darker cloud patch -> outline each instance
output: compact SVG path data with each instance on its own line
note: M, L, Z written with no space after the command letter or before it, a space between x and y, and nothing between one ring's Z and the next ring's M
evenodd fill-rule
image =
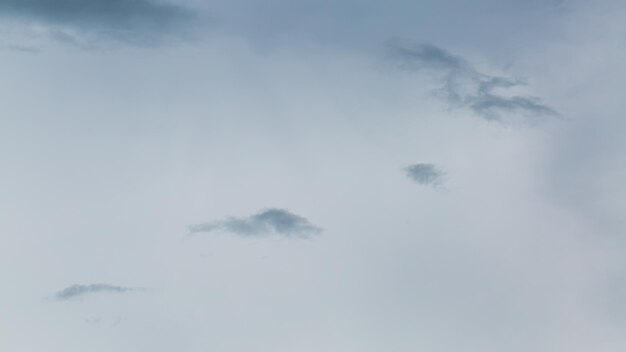
M482 94L474 99L469 106L474 112L489 119L498 119L500 112L505 111L530 113L534 115L555 115L556 112L542 103L538 98L532 97L525 97L515 96L507 98L492 94Z
M415 182L422 185L438 186L443 183L444 172L437 167L433 164L423 163L408 166L404 170L409 178Z
M429 44L421 44L408 46L397 43L392 43L390 53L392 60L398 63L400 68L412 71L428 71L436 75L442 81L437 93L452 106L457 107L467 108L485 119L502 121L511 114L521 114L525 116L558 116L557 112L545 104L538 97L505 94L508 89L526 84L523 80L506 77L488 75L478 71L466 60L443 49Z
M112 285L102 283L98 283L94 284L82 285L78 284L70 286L56 293L55 296L56 299L62 301L78 298L86 295L98 293L121 293L138 290L136 288L132 288Z
M275 234L286 237L294 237L305 238L319 233L323 230L312 224L305 218L282 209L271 208L273 209L267 209L248 217L231 217L223 220L189 226L190 234L220 232L227 232L246 237L249 236L261 236Z
M190 27L198 20L198 16L190 10L173 4L148 0L0 0L0 17L32 23L42 24L48 27L51 36L60 39L79 42L109 39L136 44L152 44L167 39L180 39L186 36Z
M411 48L397 46L393 46L394 54L402 63L405 68L418 69L442 69L446 70L459 69L466 65L465 61L460 58L453 55L444 49L428 44L424 44Z

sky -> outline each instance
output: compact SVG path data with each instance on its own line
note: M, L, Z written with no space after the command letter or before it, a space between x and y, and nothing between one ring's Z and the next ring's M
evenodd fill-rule
M19 352L59 351L70 352L201 352L381 352L527 352L620 352L626 350L626 158L626 106L622 86L626 76L626 4L617 0L336 1L236 0L0 0L0 278L0 350Z

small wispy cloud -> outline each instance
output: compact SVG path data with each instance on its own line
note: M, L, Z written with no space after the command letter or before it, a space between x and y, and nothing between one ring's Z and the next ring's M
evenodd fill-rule
M192 25L197 23L198 17L193 11L175 4L161 1L142 0L0 0L0 19L33 25L54 39L83 45L104 40L110 40L138 45L145 45L154 44L167 39L180 39L188 35L188 30Z
M86 284L88 285L77 284L69 286L58 292L54 296L56 300L63 301L79 298L88 295L98 293L122 293L139 290L138 288L125 287L102 283L97 283L95 284Z
M454 107L468 108L476 114L488 120L503 121L509 114L521 114L527 116L558 116L557 112L545 104L538 98L533 96L498 94L498 91L504 93L511 88L526 85L524 80L512 78L488 75L478 71L465 59L451 53L446 50L430 44L404 45L394 41L390 46L390 57L402 69L410 71L428 71L436 74L442 84L436 91L440 97Z
M237 235L246 237L251 236L262 236L274 234L291 238L306 238L320 233L322 229L312 224L305 218L283 209L271 208L259 212L253 215L246 217L230 217L226 219L212 222L193 225L189 226L189 234L223 232L232 233Z
M489 119L495 120L500 118L500 114L505 111L512 112L520 112L529 113L535 115L556 115L555 111L542 103L538 98L532 97L512 96L514 97L504 97L488 93L473 98L469 105L470 109L477 114Z
M404 169L406 176L415 182L422 185L439 186L443 183L443 179L446 174L434 164L424 163L419 163L421 164L416 164L405 167Z
M466 62L461 58L452 54L445 50L436 46L428 44L421 44L411 47L407 47L397 43L390 43L392 54L400 63L404 68L416 70L417 69L431 69L452 70L461 69L465 70L469 69Z

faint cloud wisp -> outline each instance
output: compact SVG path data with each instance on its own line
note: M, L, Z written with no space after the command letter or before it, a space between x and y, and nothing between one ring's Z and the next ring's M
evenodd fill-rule
M136 288L117 286L101 283L93 284L84 285L78 284L72 285L60 291L55 294L55 299L60 301L64 301L78 298L83 297L86 295L98 293L121 293L139 290Z
M271 208L259 212L249 217L231 217L223 220L189 226L189 234L223 232L232 233L243 237L256 236L262 236L274 234L290 238L306 238L321 233L322 229L312 224L305 218L283 209Z
M437 91L438 95L452 106L467 108L476 114L488 120L504 121L505 115L517 113L527 116L558 116L557 112L545 104L537 97L522 95L506 95L506 90L515 87L522 86L526 84L523 80L485 74L476 70L471 64L461 57L452 54L446 50L430 44L421 44L410 46L395 42L390 44L390 57L402 69L410 71L420 71L425 70L438 74L441 81L441 86Z

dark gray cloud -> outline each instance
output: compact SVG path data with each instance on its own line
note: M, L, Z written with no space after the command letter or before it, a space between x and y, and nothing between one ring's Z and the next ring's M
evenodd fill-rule
M423 185L440 186L443 182L443 178L445 175L443 171L433 164L423 163L418 164L414 164L404 168L405 173L410 179L419 184Z
M0 18L37 23L49 27L51 36L60 40L81 42L108 39L136 44L149 44L156 43L165 39L181 39L189 34L190 26L196 23L198 16L190 10L173 4L148 0L0 0Z
M55 294L55 298L62 301L82 297L89 294L98 293L121 293L138 290L137 288L133 288L118 286L108 284L100 283L95 284L91 284L85 285L78 284L70 286L60 291Z
M429 44L421 44L409 46L394 42L390 44L392 60L398 63L400 68L412 71L428 71L437 75L441 82L440 88L436 90L437 94L454 107L467 108L485 119L502 121L511 114L520 114L526 116L558 116L557 112L542 102L539 98L530 96L497 94L497 90L503 93L508 89L526 84L523 80L512 78L488 75L478 71L466 60L443 49Z
M296 237L305 238L320 233L322 229L312 224L305 218L294 214L286 210L273 208L261 211L249 217L231 217L223 220L189 226L190 235L203 232L209 233L214 232L227 232L236 234L242 236L260 236L272 234L276 234L287 237Z

